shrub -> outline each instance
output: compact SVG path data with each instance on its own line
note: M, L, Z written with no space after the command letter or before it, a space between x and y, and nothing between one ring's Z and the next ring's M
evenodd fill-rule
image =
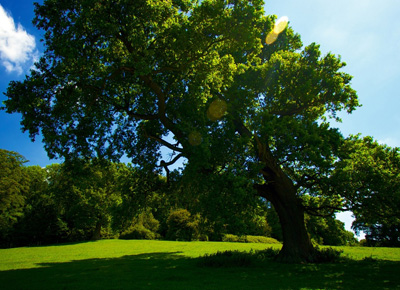
M147 211L140 214L135 218L134 218L131 226L123 232L121 234L119 238L122 239L142 239L151 240L159 238L161 236L157 232L159 226L159 222L154 217L151 212Z
M225 242L239 242L239 237L237 235L227 234L223 236L222 241Z
M246 242L251 243L257 243L274 244L280 244L280 242L279 241L275 239L270 237L260 236L251 236L249 235L244 237L246 237Z
M167 219L167 224L168 228L167 233L167 239L172 240L190 241L199 239L199 223L197 219L192 217L189 211L185 209L179 209L172 212Z
M256 251L255 254L256 255L258 260L260 260L275 259L278 255L280 251L281 250L272 248L266 248L268 249Z
M159 230L160 224L160 222L156 219L155 219L153 215L150 211L146 211L138 216L137 221L138 224L141 224L147 229L154 233L155 233Z
M252 243L256 243L275 244L280 244L280 242L274 238L262 236L253 236L249 235L243 236L238 236L230 234L227 234L223 236L222 241L225 242L233 242Z
M122 239L141 239L152 240L158 238L158 235L145 227L141 224L136 224L125 231L121 234L119 238Z
M362 247L367 247L368 245L367 240L365 239L363 239L359 241L359 246Z
M198 238L199 241L209 241L209 239L208 235L204 234L200 234Z
M214 254L207 254L200 258L199 262L199 266L208 267L247 267L256 265L258 263L275 258L278 254L280 250L276 249L269 248L267 249L258 251L242 252L236 250L234 251L230 251L218 252Z
M231 251L217 252L216 254L206 255L200 258L199 265L206 267L247 267L253 264L253 257L249 253L241 252L237 251Z
M318 263L335 263L343 261L344 259L341 255L343 252L343 250L338 250L331 248L324 248L322 249L316 246L313 258L313 262Z

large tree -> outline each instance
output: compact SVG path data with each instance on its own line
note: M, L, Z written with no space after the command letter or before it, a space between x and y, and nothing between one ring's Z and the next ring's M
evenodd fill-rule
M79 1L46 0L42 5L36 5L35 25L45 31L45 52L36 69L23 81L10 83L7 93L7 113L20 112L22 116L22 128L30 132L32 138L41 131L46 149L50 156L104 156L117 159L125 153L133 162L149 170L160 166L167 168L183 156L188 160L184 173L194 178L207 180L207 176L237 176L240 185L247 187L250 183L258 195L269 200L277 211L282 227L284 243L280 256L281 261L311 260L314 252L304 224L304 207L300 196L323 194L315 185L328 176L334 162L336 150L342 138L338 131L329 127L327 117L336 118L336 112L343 110L350 112L358 105L356 94L349 86L351 77L340 70L345 64L331 53L322 58L318 45L312 44L302 49L301 38L288 27L281 33L272 33L276 16L265 16L263 1L181 0L157 1L153 0ZM170 160L161 160L160 147L168 148L173 154Z

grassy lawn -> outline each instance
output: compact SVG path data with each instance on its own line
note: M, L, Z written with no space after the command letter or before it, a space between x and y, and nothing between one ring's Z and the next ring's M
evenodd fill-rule
M102 241L41 247L6 249L0 249L0 289L173 289L373 289L400 289L400 249L340 247L351 260L345 262L325 264L303 264L294 265L282 264L267 260L248 267L206 267L198 265L201 256L227 250L238 250L242 251L261 250L271 246L279 249L280 245L250 244L214 242L182 242L106 240Z

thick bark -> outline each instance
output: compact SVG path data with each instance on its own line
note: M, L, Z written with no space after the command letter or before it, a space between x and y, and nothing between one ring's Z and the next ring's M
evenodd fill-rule
M269 175L269 182L258 187L257 188L260 195L270 201L274 207L279 217L283 235L283 245L282 249L277 257L278 261L291 263L306 262L313 262L314 250L306 229L304 217L304 211L300 200L297 196L295 187L290 179L282 172L278 175L273 174L273 178Z

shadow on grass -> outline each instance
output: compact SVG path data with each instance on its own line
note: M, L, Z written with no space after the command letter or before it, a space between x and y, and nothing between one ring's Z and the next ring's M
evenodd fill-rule
M40 268L18 270L0 271L0 289L12 289L275 289L400 289L400 263L385 261L350 261L341 263L325 264L282 264L267 260L257 264L246 267L209 267L199 266L202 258L190 258L174 253L151 253L107 259L92 259L60 263L52 263L40 264Z

